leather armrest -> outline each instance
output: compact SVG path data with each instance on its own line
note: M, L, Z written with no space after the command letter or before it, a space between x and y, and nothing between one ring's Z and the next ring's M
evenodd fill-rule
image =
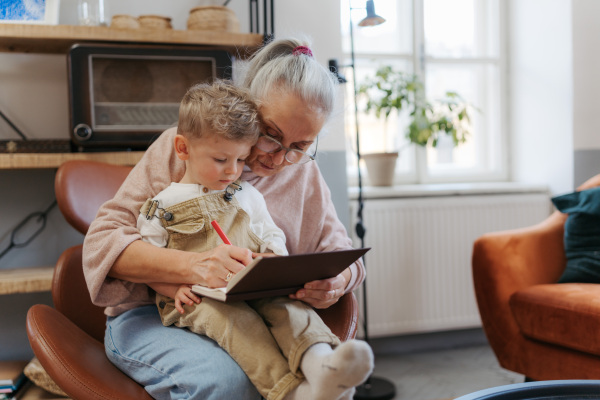
M125 375L110 362L106 356L103 344L94 339L79 328L61 313L46 305L37 304L31 307L27 315L27 331L30 343L35 354L46 371L55 382L73 399L97 400L118 399L136 400L143 399L152 399L142 387Z
M337 303L326 309L320 309L316 310L328 327L339 337L342 342L354 338L357 330L358 316L358 303L354 294L352 293L347 293L339 299Z

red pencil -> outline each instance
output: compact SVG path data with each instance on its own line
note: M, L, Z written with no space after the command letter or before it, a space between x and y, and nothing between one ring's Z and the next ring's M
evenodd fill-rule
M215 219L211 223L211 224L217 232L220 237L224 243L228 245L232 245L232 244Z

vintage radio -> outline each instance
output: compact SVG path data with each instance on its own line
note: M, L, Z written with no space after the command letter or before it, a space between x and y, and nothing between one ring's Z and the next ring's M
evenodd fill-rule
M225 79L231 78L232 63L231 56L225 51L195 47L122 45L76 44L69 50L68 61L71 140L78 151L131 149L143 150L165 129L176 125L180 101L189 87L196 83L209 82L216 78Z

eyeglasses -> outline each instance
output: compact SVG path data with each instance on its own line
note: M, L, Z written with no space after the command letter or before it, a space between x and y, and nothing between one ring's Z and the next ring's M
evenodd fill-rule
M316 146L313 155L310 155L300 150L285 147L277 140L267 135L261 135L256 143L256 147L262 151L270 154L274 154L284 150L286 151L285 156L285 160L293 164L303 164L315 160L315 156L317 151ZM318 144L318 137L317 139L317 146Z

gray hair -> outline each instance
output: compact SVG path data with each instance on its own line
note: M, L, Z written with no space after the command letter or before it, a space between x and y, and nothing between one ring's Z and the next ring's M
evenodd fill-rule
M263 101L268 101L268 96L275 90L294 93L308 105L319 111L327 118L332 115L335 105L338 81L330 71L315 60L313 56L302 54L294 55L293 50L299 46L311 47L309 43L296 39L282 39L273 41L265 46L251 57L243 83L255 97Z

